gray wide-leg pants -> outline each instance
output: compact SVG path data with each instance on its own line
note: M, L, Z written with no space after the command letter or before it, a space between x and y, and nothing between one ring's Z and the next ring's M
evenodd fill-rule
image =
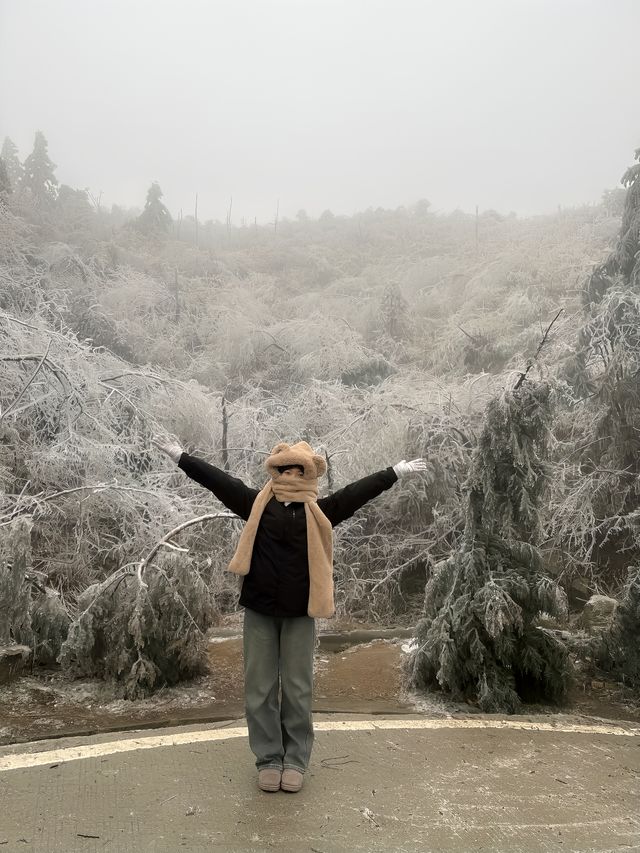
M313 686L313 661L315 641L315 620L310 616L290 617L273 617L245 608L243 638L245 689L245 705L250 747L256 758L256 768L293 768L304 772L308 765L314 738L311 710ZM282 695L281 704L278 697L280 686Z

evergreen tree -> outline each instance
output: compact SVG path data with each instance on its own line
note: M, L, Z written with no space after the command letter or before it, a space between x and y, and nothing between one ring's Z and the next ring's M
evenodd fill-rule
M621 179L621 184L627 189L622 216L621 229L615 249L604 262L596 267L590 277L583 293L583 303L587 310L600 303L608 291L620 284L627 286L640 286L640 147L633 153L637 164L629 167ZM589 343L588 331L585 343Z
M57 224L68 242L87 232L90 228L94 213L85 190L76 190L63 183L59 190L56 203L57 215Z
M25 517L18 517L0 532L0 645L22 644L31 647L34 660L44 663L51 663L59 652L68 631L70 620L58 592L47 586L43 586L44 579L33 569L31 550L32 521Z
M167 208L161 201L163 194L159 185L157 182L153 182L148 191L144 210L137 220L137 228L147 234L162 232L166 233L169 229L172 223L172 218Z
M18 149L9 137L5 137L0 155L5 164L11 187L15 189L18 185L23 175L23 168L18 156Z
M32 153L25 159L24 170L21 181L21 186L31 192L34 199L40 202L48 200L55 199L56 195L57 180L54 173L56 166L50 159L48 153L48 144L44 135L41 131L37 131L35 135L34 147Z
M627 556L626 564L637 562L629 573L623 596L610 629L604 635L595 656L600 666L640 688L640 655L638 644L640 633L640 570L637 565L640 554L640 534L637 523L640 501L640 310L640 151L639 147L635 152L636 163L626 171L620 182L627 188L620 231L614 251L591 274L584 291L585 323L579 334L576 375L579 387L589 393L589 404L593 413L592 428L580 441L586 446L580 457L581 474L592 477L591 499L596 528L587 532L595 543L595 557L602 567L616 566L621 552Z
M397 284L391 283L385 288L380 307L383 330L390 337L395 340L405 340L410 333L411 326L409 306Z
M149 695L159 687L201 674L206 670L206 631L216 621L217 611L212 595L193 562L178 555L159 555L156 563L145 567L144 582L137 581L134 573L119 570L101 583L92 584L77 598L77 614L60 649L59 660L64 671L74 677L99 677L121 683L126 698L135 699Z
M626 199L626 189L619 187L603 191L601 202L608 215L614 217L622 217Z
M24 518L19 518L10 524L7 531L3 531L0 537L0 646L18 642L27 643L30 638L30 591L25 579L31 560L31 522Z
M630 570L622 598L617 608L611 625L603 635L596 658L599 665L636 689L640 689L640 646L638 642L640 635L640 568L636 566Z
M579 332L576 353L567 366L567 373L583 406L589 427L580 438L582 448L576 456L582 478L589 476L592 482L590 492L593 521L582 535L589 543L584 550L603 572L615 571L621 551L626 551L630 562L640 557L640 537L636 520L640 498L640 316L640 148L634 152L637 164L628 169L620 182L627 187L620 231L614 251L591 274L583 290L584 324ZM617 579L608 575L607 581L610 585Z
M425 198L418 200L415 205L413 209L416 216L423 218L427 216L431 207L431 202Z
M12 193L12 187L4 161L0 156L0 198L6 198L6 196Z
M424 616L417 625L418 648L407 661L409 686L420 689L433 685L451 693L456 698L475 702L486 712L516 712L522 700L560 701L565 697L570 677L568 653L563 645L550 634L536 627L537 614L565 615L567 607L564 591L544 573L540 551L532 544L539 532L541 503L546 483L544 459L553 398L549 384L520 380L515 388L490 401L466 486L468 493L465 530L459 550L437 566L426 587Z

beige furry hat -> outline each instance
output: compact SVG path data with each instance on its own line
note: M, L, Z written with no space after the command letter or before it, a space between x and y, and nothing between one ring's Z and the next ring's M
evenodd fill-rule
M292 445L283 442L279 443L272 449L271 454L265 461L265 466L272 478L279 475L278 467L289 465L301 465L304 471L303 479L314 480L325 474L327 465L324 457L316 453L310 445L303 440Z

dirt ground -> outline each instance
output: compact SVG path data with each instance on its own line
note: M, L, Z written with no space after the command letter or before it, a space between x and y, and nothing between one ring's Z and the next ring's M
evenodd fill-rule
M98 680L69 681L57 670L44 671L3 686L3 700L0 706L0 745L44 738L237 719L244 715L243 688L241 628L237 615L214 632L209 647L209 673L188 684L162 689L149 699L132 701L114 698L112 686ZM320 626L320 642L315 658L314 713L403 714L415 712L437 717L474 714L476 710L470 705L454 703L435 693L427 695L404 695L401 682L401 664L408 648L410 631L398 629L382 632L370 625L331 622ZM640 706L621 685L585 678L575 689L570 706L562 709L565 714L640 722ZM559 709L535 706L523 710L538 714L555 714ZM405 635L362 642L374 632Z

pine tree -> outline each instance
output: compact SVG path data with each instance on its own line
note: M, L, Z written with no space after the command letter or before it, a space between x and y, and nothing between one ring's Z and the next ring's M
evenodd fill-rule
M153 182L148 191L144 210L137 220L137 227L146 234L159 233L166 233L170 228L172 221L171 215L166 207L161 201L163 194L158 182Z
M4 161L0 156L0 199L5 197L12 193L12 187Z
M411 327L409 306L397 284L391 283L386 288L383 295L380 308L384 332L396 341L406 339Z
M67 243L88 232L94 213L85 190L76 190L63 183L59 189L56 205L57 213L57 225L65 236Z
M616 188L605 190L602 194L601 202L608 215L614 217L622 217L626 199L626 189L617 186Z
M56 166L50 159L48 153L48 144L44 135L41 131L37 131L35 135L34 147L32 153L25 159L24 170L21 181L21 186L30 192L35 200L39 202L55 199L58 182L54 173Z
M5 137L0 155L5 164L9 180L12 188L15 189L19 184L23 174L23 168L18 156L18 149L9 137Z
M99 677L121 683L124 697L132 699L147 696L159 687L206 672L206 631L214 622L217 612L211 593L193 563L179 555L159 555L156 563L147 567L144 583L134 572L119 570L110 578L90 586L78 597L77 616L70 626L67 637L61 648L59 659L64 671L74 677Z
M640 689L640 646L638 642L640 635L640 568L636 566L629 570L628 579L620 602L616 610L614 618L610 626L602 636L596 658L599 665L636 689Z
M31 522L25 518L17 518L0 537L0 645L18 641L27 645L31 639L30 620L30 609L31 605L29 587L25 580L31 560Z
M34 661L49 663L54 661L67 635L70 620L58 591L46 586L46 578L34 571L31 565L31 537L33 522L25 517L18 517L0 532L0 645L20 644L30 646Z
M569 656L564 646L550 634L536 627L536 617L542 612L561 616L566 614L566 598L561 588L545 574L540 551L531 543L539 535L540 507L546 484L544 459L552 407L552 388L546 383L526 380L489 403L466 486L468 493L465 531L459 550L437 566L426 587L424 616L417 626L418 648L407 661L408 684L415 688L440 687L457 698L475 702L485 711L517 711L522 700L545 700L559 702L565 697L570 679Z
M640 555L640 540L636 519L640 496L640 315L640 148L635 151L636 164L627 170L620 182L627 188L620 231L614 251L591 274L583 290L584 323L579 332L575 358L568 363L567 373L581 402L589 428L580 438L581 451L575 457L580 467L580 477L591 477L591 508L595 523L583 534L588 543L585 550L604 572L616 564L620 552L627 551L630 562ZM615 577L607 577L608 584L615 582Z
M588 533L596 543L595 558L604 566L617 563L620 552L628 556L627 566L640 558L640 536L637 522L640 500L640 299L640 151L639 147L635 152L636 163L627 170L620 181L626 189L620 232L614 251L591 274L584 291L585 323L579 334L576 372L577 384L589 394L589 404L594 414L592 430L581 439L585 447L580 459L581 472L592 478L592 506L598 527ZM637 564L630 569L622 598L611 626L599 642L595 657L601 667L628 681L632 686L640 687L640 653L637 646L640 633L640 571Z
M614 250L603 263L596 267L590 277L583 293L583 304L588 309L600 303L608 291L620 284L628 286L640 286L640 147L634 151L634 159L638 162L627 169L620 182L627 190L625 199L620 233Z

